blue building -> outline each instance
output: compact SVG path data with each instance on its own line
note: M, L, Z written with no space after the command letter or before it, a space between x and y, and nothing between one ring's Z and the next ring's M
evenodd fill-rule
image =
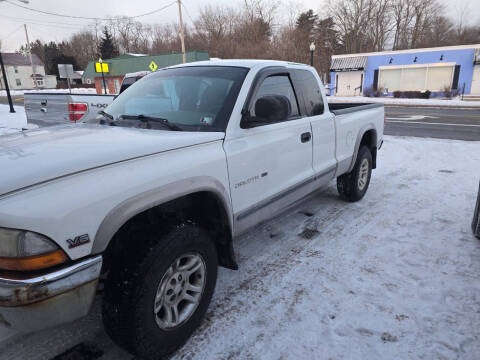
M390 95L395 91L431 91L433 96L443 95L445 90L457 90L466 94L480 95L480 44L475 45L468 45L380 52L342 55L336 55L332 56L331 75L331 95L342 96L356 96L363 95L374 90L379 90L383 93Z

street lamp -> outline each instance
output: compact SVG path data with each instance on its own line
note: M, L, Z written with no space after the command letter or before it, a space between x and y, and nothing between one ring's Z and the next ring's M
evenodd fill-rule
M98 60L100 64L101 71L103 84L104 92L104 94L107 94L107 90L105 80L103 68L103 62L102 58L98 58L100 59Z
M312 41L309 47L310 51L310 56L311 54L310 61L310 65L313 66L313 57L315 49L315 45L313 41Z

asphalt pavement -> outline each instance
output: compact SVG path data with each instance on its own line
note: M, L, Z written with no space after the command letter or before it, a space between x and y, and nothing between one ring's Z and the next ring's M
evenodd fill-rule
M12 95L12 101L14 106L24 106L24 96L22 95ZM0 104L8 104L8 98L5 96L0 96Z
M471 109L419 107L390 106L385 108L386 114L386 121L385 134L390 135L423 137L477 141L480 141L480 109Z

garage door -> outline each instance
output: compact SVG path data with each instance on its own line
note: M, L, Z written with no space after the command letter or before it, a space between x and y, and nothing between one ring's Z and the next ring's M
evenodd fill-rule
M474 68L473 78L472 81L471 94L478 95L480 95L480 65L475 65Z
M363 71L351 71L349 72L345 72L337 73L336 78L336 96L356 96L361 95L362 91L363 75Z

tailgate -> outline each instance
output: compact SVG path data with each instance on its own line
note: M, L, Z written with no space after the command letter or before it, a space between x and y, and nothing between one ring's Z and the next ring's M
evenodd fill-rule
M33 120L43 122L47 125L49 124L53 124L69 122L68 111L69 94L49 93L24 93L24 102L27 121L31 121Z

